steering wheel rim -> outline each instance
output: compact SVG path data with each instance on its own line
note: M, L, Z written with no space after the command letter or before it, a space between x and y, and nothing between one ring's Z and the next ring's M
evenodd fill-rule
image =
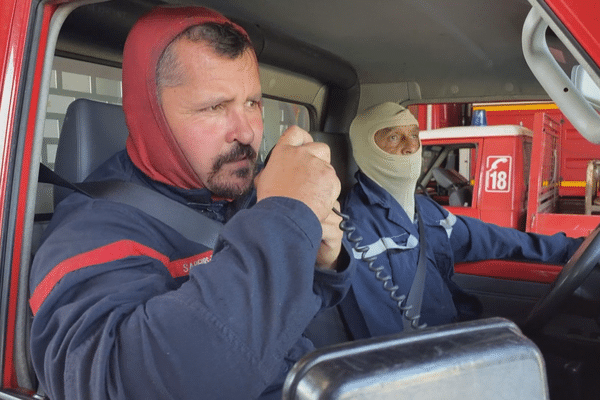
M591 232L565 265L552 285L550 291L536 303L526 319L524 324L524 328L529 331L538 330L545 325L558 308L586 279L600 260L600 224Z

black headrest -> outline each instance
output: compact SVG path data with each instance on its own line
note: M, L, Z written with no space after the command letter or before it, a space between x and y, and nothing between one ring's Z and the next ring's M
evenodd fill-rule
M345 196L355 182L354 175L358 169L352 155L348 133L340 133L316 131L311 131L310 134L316 142L326 143L331 148L331 163L337 173L342 185L341 194L341 199Z
M55 166L55 172L70 182L77 183L81 182L94 170L101 164L117 152L124 149L128 132L122 107L118 105L103 103L86 99L77 99L68 106L58 144ZM54 201L55 205L70 193L69 189L54 187Z

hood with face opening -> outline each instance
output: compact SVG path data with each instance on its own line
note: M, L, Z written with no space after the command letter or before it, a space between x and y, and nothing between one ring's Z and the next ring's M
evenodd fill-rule
M398 104L390 102L386 102L373 107L356 116L351 125L349 133L355 161L363 173L391 194L404 209L412 221L414 216L414 195L416 183L421 171L421 146L413 154L389 154L377 145L374 138L376 132L381 129L416 125L418 128L418 121L409 110Z
M178 35L191 26L207 23L230 23L245 36L249 37L243 29L215 11L199 7L184 7L180 8L158 7L139 19L130 32L125 44L123 56L123 106L129 133L126 146L128 154L136 166L152 179L170 185L186 189L200 188L204 186L183 154L170 129L159 102L156 81L156 72L158 61L164 50Z

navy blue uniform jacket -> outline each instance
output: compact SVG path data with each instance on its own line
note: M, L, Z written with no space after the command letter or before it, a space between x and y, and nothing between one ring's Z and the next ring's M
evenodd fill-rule
M53 399L232 399L279 398L282 381L291 365L314 346L301 335L315 314L340 300L349 284L350 269L340 273L314 269L321 236L321 225L312 211L301 202L286 198L267 198L252 206L254 195L239 202L212 201L208 190L182 190L151 181L135 167L125 152L117 154L87 180L119 179L146 185L221 221L227 221L212 255L210 249L184 238L176 231L133 207L73 193L58 206L34 261L30 277L31 304L34 315L31 333L31 351L36 372L46 393Z
M426 196L417 195L416 202L419 212L418 218L422 218L427 242L427 263L425 287L420 322L433 326L478 317L478 303L464 292L452 281L455 263L491 259L505 259L526 260L561 265L567 262L583 240L568 238L562 233L549 236L528 233L483 222L477 219L453 215ZM357 229L356 234L363 237L361 244L370 246L368 256L378 256L373 266L384 266L384 274L391 275L393 283L399 286L398 294L407 295L412 285L418 263L419 247L418 224L412 222L397 201L383 188L359 171L356 175L358 182L352 189L345 203L344 210ZM400 312L393 301L364 261L360 260L360 253L354 252L353 262L358 268L352 279L352 288L370 335L375 336L399 332L403 329ZM350 243L345 239L344 244L350 250Z

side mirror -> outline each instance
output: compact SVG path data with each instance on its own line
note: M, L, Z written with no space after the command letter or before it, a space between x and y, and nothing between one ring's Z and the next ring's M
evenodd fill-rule
M600 89L589 74L583 67L582 65L577 65L573 67L571 74L571 79L576 88L580 91L582 95L596 110L600 110Z
M436 400L440 398L455 400L483 399L490 400L511 399L534 400L548 399L548 389L543 358L535 344L523 335L515 324L503 318L491 318L430 328L420 331L350 342L322 348L308 354L296 363L288 375L284 384L282 400L384 400L407 399Z

